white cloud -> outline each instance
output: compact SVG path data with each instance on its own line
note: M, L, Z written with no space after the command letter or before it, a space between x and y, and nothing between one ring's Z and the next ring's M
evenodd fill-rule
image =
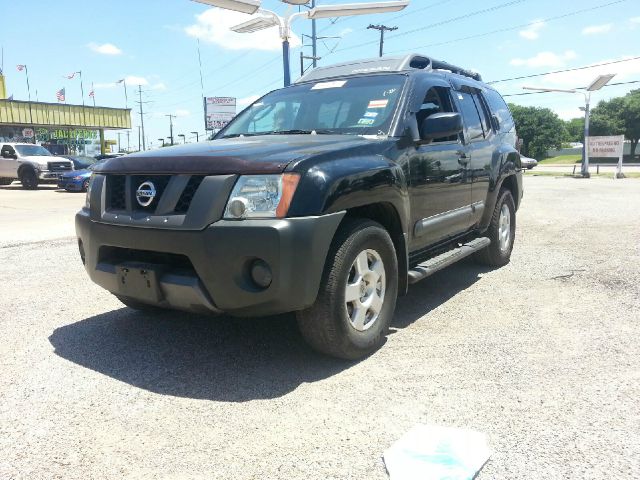
M511 60L510 64L514 66L526 66L531 68L542 67L559 67L564 65L566 60L571 60L576 58L576 52L569 50L561 54L557 54L552 52L541 52L533 57L527 59L515 58Z
M583 36L584 35L588 35L601 34L610 32L613 26L614 25L610 23L608 24L597 25L585 27L582 31Z
M150 90L163 91L167 89L166 85L162 82L160 82L153 84L150 88L152 89Z
M638 24L640 24L640 16L636 17L634 17L630 18L630 22Z
M191 115L191 113L189 110L183 109L179 109L175 111L174 115L177 117L186 117Z
M127 86L132 85L138 85L145 86L149 85L147 78L131 75L125 77L125 79Z
M237 33L230 30L231 27L246 21L252 17L242 13L216 8L211 8L196 16L196 23L185 28L187 35L222 47L231 50L241 50L245 49L256 50L277 51L281 49L281 42L278 31L278 27L273 27L253 33ZM292 49L300 45L300 38L294 35L290 40Z
M535 40L539 38L539 32L547 25L543 21L537 20L530 24L527 28L519 32L520 36L528 40Z
M106 55L119 55L123 53L121 49L114 45L110 43L98 44L91 42L87 46L94 52Z

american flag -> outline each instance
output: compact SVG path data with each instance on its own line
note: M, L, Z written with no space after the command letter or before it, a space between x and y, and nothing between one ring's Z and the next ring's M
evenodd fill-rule
M56 97L58 101L63 102L65 101L65 89L63 88L56 92Z
M89 92L89 97L94 97L95 95L95 93L93 89L92 88Z
M20 64L16 66L17 70L20 71L24 70L26 66L27 65Z

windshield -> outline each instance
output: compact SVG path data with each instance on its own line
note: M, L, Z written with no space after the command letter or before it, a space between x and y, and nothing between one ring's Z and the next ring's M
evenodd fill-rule
M241 136L276 134L302 134L314 132L321 134L387 135L398 99L406 78L401 75L378 75L331 81L324 81L291 87L269 93L240 114L219 134L217 138L225 138Z
M15 145L15 149L16 149L20 156L50 156L52 155L48 150L41 146L37 145Z

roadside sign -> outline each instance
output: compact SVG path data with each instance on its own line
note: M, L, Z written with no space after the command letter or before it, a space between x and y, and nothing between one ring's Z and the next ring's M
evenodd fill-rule
M22 136L25 138L33 138L34 136L34 130L31 128L24 128L22 131Z
M222 128L234 118L236 114L236 97L204 97L205 123L205 130L217 130Z
M623 177L622 170L624 143L624 135L618 136L592 136L588 137L587 147L588 149L588 156L592 158L594 157L609 158L618 158L618 163L616 173L613 178L619 178Z

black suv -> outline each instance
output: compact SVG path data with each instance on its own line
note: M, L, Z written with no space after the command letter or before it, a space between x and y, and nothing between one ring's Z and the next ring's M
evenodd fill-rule
M243 316L257 316L295 311L303 336L316 350L342 358L359 358L380 347L392 318L398 294L405 294L409 285L470 254L487 265L500 266L509 262L515 234L515 214L522 196L522 177L513 119L502 97L473 73L417 54L336 65L313 70L292 86L269 93L244 110L209 142L167 148L109 159L94 171L85 207L75 217L81 258L91 279L114 294L127 306L138 309L166 308Z

